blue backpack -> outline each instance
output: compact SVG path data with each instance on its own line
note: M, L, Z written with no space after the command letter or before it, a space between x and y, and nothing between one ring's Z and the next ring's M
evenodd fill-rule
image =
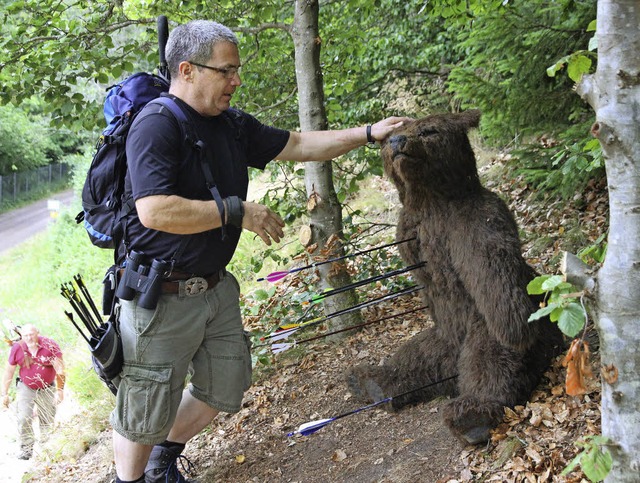
M134 119L148 102L159 97L161 93L169 91L169 84L164 78L155 75L142 72L132 75L109 89L104 105L104 113L107 124L100 137L82 191L82 211L76 216L76 222L83 223L92 243L101 248L116 248L124 234L123 220L134 209L133 200L123 200L127 166L125 146L128 133Z

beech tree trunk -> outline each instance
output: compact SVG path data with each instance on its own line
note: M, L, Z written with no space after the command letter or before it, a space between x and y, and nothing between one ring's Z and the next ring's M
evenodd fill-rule
M602 434L612 440L612 445L607 448L613 456L613 466L605 482L640 482L640 2L636 0L599 0L597 14L598 61L596 73L591 76L585 76L578 87L578 93L595 109L596 121L591 131L600 141L605 157L610 203L610 228L606 258L597 275L595 320L600 339L601 362L604 369L602 380Z
M301 131L326 130L328 126L324 105L323 78L320 63L320 54L321 42L318 26L319 7L318 0L296 0L294 22L292 32L294 44L296 77L299 95L299 118ZM329 253L324 250L330 237L336 236L343 240L342 210L333 185L333 174L331 161L305 162L305 182L310 220L311 236L310 245L315 246L312 255L322 254L332 258L344 254L342 243ZM322 288L337 288L350 284L350 277L343 262L318 266ZM324 312L328 314L355 305L357 298L354 291L349 291L323 299ZM360 312L355 312L335 319L332 325L338 328L361 322Z

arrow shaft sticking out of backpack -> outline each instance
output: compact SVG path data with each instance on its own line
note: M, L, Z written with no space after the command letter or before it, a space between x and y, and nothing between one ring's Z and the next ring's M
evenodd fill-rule
M354 253L338 257L322 261L316 262L306 266L295 268L284 271L273 272L262 278L257 279L258 282L263 281L275 282L290 274L309 269L322 265L365 254L370 252L405 243L409 241L415 240L415 236L414 238L407 239L387 244L382 245L361 251L355 252Z
M311 435L329 424L339 419L364 411L389 402L393 400L401 397L427 388L456 378L457 374L449 377L436 381L414 389L410 390L394 396L388 397L376 402L339 415L331 418L312 421L303 424L295 431L288 433L286 437L291 437L297 434L304 436Z

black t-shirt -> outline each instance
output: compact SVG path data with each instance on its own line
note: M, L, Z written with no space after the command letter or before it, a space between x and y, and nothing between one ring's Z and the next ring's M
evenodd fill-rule
M128 135L126 147L128 166L125 191L133 195L134 200L153 195L176 195L187 199L209 200L213 198L206 184L201 164L174 115L166 107L151 102L136 118ZM204 117L180 100L176 99L187 113L198 139L205 142L211 163L213 177L222 197L235 196L246 199L248 184L248 166L261 169L286 147L290 132L264 125L247 113L233 109L218 116ZM180 235L149 229L143 226L134 211L126 223L127 250L141 251L151 259L172 260L181 245L183 250L176 259L174 269L204 276L222 269L230 262L237 245L241 230L231 225L226 226L227 237L222 241L220 228L190 235Z

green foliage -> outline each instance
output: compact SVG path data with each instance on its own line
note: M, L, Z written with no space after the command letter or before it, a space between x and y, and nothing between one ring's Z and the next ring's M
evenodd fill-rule
M589 113L589 109L572 90L571 80L564 77L549 78L546 68L560 57L584 48L588 44L590 35L584 28L595 16L596 3L592 1L563 0L558 2L504 2L501 7L487 10L474 16L470 28L461 31L458 46L465 54L465 58L452 68L447 86L463 107L477 107L483 111L482 132L489 142L499 143L540 132L560 132Z
M597 37L594 35L590 40L588 46L588 50L579 50L571 53L563 57L547 69L547 73L550 77L554 77L558 71L562 70L566 65L569 78L575 82L579 82L584 74L593 72L593 63L592 59L596 59L595 51L597 48ZM595 31L596 27L596 22L594 19L587 28L587 32Z
M6 175L16 171L27 171L48 164L50 160L49 154L55 149L55 145L47 135L46 131L41 128L42 126L32 122L24 112L12 106L0 106L0 175Z
M515 149L512 153L518 159L516 175L522 175L524 180L540 194L546 193L559 196L564 199L568 199L583 191L589 181L604 176L604 160L602 151L599 141L594 138L580 138L580 133L588 132L587 122L572 127L559 135L557 140L544 144L528 144L519 149Z
M610 471L612 466L612 458L611 453L605 450L606 446L612 444L611 440L605 437L598 435L586 436L582 441L575 442L576 446L583 449L569 464L563 471L560 476L566 476L571 472L579 465L584 473L591 482L599 482L604 480Z
M133 19L127 17L120 6L108 1L87 2L80 0L63 3L53 1L17 0L8 3L0 15L3 35L0 39L0 102L19 104L35 95L39 96L57 124L63 121L73 126L83 125L90 130L100 123L101 105L106 87L125 73L150 68L157 64L157 52L150 54L156 43L155 22L139 18Z
M604 261L607 249L607 241L608 232L601 234L595 242L579 251L577 255L584 262L590 265L603 263Z
M88 140L87 132L81 130L72 132L66 129L54 129L50 127L48 117L30 108L24 109L9 105L4 106L0 105L0 175L6 175L14 172L29 171L49 163L65 161L67 156L81 152Z
M321 60L326 111L330 128L366 124L390 114L410 114L419 116L428 112L479 106L484 112L482 128L488 141L497 142L530 133L562 131L569 123L581 121L588 109L571 90L570 79L546 76L546 68L560 58L585 48L590 34L582 29L595 15L595 1L521 2L441 0L435 3L418 0L353 0L323 3L320 10ZM105 0L67 2L64 9L54 0L10 0L2 14L4 40L0 40L0 103L23 103L37 94L44 102L39 106L52 112L56 123L82 124L91 129L102 125L101 112L104 88L134 71L153 69L158 60L154 18L161 12L173 22L184 22L194 18L215 18L238 32L243 63L243 86L234 97L235 105L256 115L261 121L287 129L298 128L297 91L292 42L289 30L293 20L293 7L275 1L221 2L186 1L175 4L140 2L115 3ZM359 183L368 173L382 173L378 153L362 149L349 154L354 162L344 169L336 182L338 198L345 201L357 191ZM284 196L270 196L275 208L294 220L303 214L304 192L293 188ZM276 177L282 171L270 166ZM580 138L568 140L572 146Z
M548 315L552 322L557 322L560 329L567 337L574 338L584 327L587 319L585 310L579 301L581 294L577 293L575 288L569 283L565 282L562 276L558 275L545 275L537 277L528 284L527 289L528 293L534 295L546 294L547 300L545 306L540 308L529 317L529 322L537 320Z

